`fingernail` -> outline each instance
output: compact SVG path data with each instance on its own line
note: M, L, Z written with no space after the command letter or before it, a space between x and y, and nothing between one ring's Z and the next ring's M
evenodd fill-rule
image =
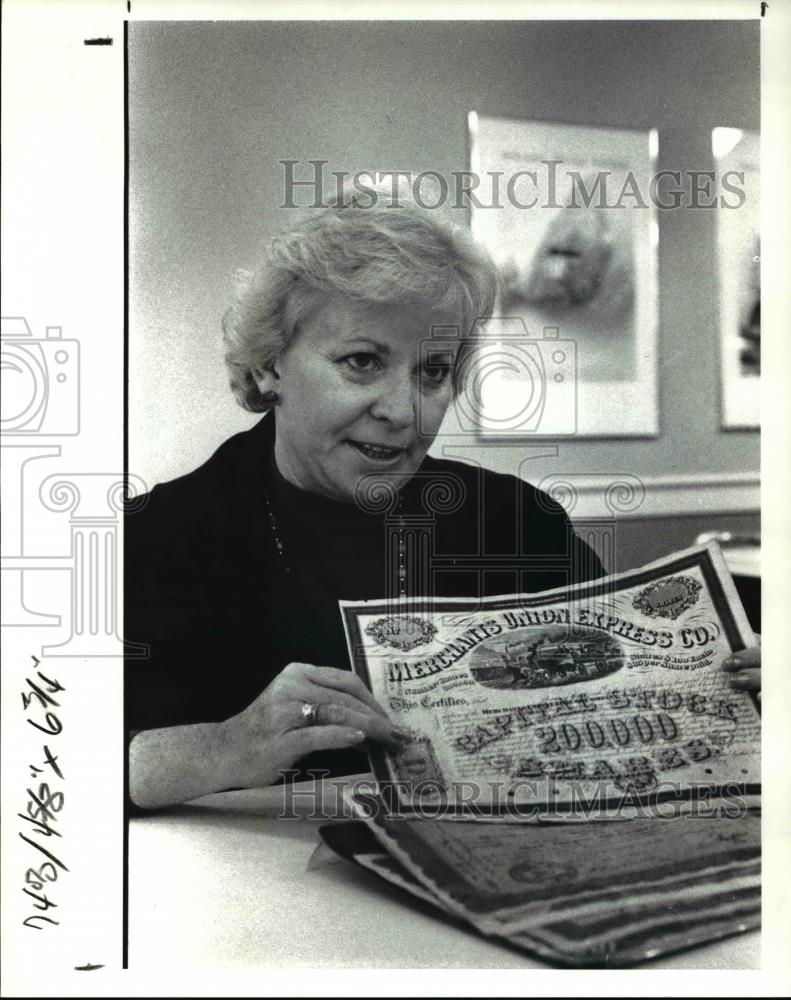
M413 739L413 735L409 732L405 730L399 728L395 728L391 731L394 738L402 742L411 742Z
M743 686L748 683L749 679L746 675L742 674L734 674L730 679L731 684L737 686Z
M732 656L727 658L724 663L726 669L732 670L736 670L740 669L743 665L743 660L736 656Z
M353 738L355 742L361 742L366 739L366 735L362 730L353 731Z

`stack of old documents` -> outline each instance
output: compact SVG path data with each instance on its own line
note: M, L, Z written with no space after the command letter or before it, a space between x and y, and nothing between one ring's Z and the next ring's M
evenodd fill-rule
M756 927L760 918L760 715L751 695L731 689L721 665L724 656L756 642L717 547L713 545L683 552L640 569L583 585L542 593L488 599L343 603L342 609L355 670L401 726L414 732L414 741L396 755L373 751L375 782L348 793L355 821L324 828L323 838L338 852L453 918L553 962L577 965L626 965Z

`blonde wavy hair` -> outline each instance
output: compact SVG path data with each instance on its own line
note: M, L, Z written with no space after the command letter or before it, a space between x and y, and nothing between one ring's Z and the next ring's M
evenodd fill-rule
M381 191L373 200L368 189L362 195L343 193L325 201L326 208L310 210L295 227L273 238L256 270L238 272L234 298L222 323L230 385L240 405L251 412L264 412L272 406L271 396L260 392L253 373L270 368L294 336L301 322L316 305L317 293L339 293L367 307L385 304L425 305L447 317L468 336L476 321L493 315L498 289L497 271L487 252L474 242L469 232L397 193Z

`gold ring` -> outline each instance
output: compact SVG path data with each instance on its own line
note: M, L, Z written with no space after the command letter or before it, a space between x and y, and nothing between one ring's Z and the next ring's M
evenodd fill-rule
M305 702L302 706L302 715L305 720L305 725L310 726L318 724L318 705Z

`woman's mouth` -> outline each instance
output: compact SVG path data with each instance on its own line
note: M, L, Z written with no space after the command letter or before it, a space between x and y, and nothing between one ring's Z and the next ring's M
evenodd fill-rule
M354 441L349 440L349 443L356 451L367 459L379 463L394 463L406 453L406 448L393 448L366 442Z

